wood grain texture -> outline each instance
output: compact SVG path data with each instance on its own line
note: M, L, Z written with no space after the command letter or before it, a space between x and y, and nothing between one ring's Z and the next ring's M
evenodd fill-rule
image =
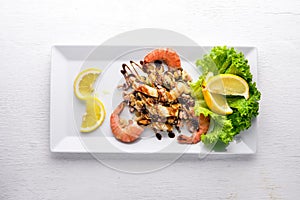
M0 200L27 199L107 199L219 199L299 199L300 173L300 133L299 119L300 103L300 84L299 79L300 67L300 1L241 1L163 1L159 0L121 1L114 0L106 1L70 1L48 0L44 1L31 0L27 1L1 1L0 6L0 133ZM75 154L50 154L49 149L49 123L50 49L53 44L99 44L112 36L124 31L146 27L165 28L179 32L193 39L200 44L213 45L249 45L258 47L259 57L259 87L262 92L258 154L251 156L213 156L200 161L194 157L184 156L169 167L151 174L135 175L117 172L100 164L89 155ZM119 163L125 162L130 163L130 160L123 160Z

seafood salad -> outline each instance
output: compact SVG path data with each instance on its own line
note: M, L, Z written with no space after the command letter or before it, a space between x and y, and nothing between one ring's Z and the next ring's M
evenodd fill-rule
M191 76L182 68L179 55L173 50L169 48L158 48L148 53L143 60L138 63L130 61L129 65L123 64L120 71L124 77L124 83L117 88L123 91L123 100L114 110L110 117L110 127L115 138L124 143L130 143L136 141L141 135L146 128L152 129L154 134L158 140L161 140L163 134L167 134L169 138L174 138L178 134L177 139L180 144L193 144L198 143L201 139L201 135L205 134L208 130L210 122L209 116L200 115L196 116L194 111L195 101L191 94L190 84L192 80ZM129 120L121 119L120 115L125 108L129 110L132 114L133 118ZM180 133L184 125L191 134L190 136Z

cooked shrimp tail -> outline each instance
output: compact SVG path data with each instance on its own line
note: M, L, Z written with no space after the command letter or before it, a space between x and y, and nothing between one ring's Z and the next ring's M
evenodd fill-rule
M128 143L132 142L138 139L141 134L144 130L144 129L135 122L134 122L131 120L128 121L120 119L119 115L121 114L126 104L127 103L123 102L119 104L113 112L110 117L110 124L113 135L119 140L123 142Z
M184 144L195 144L201 141L201 135L206 134L209 128L210 122L210 117L208 116L206 117L202 114L200 114L199 121L199 126L198 130L193 133L192 136L180 135L179 135L177 139L179 143Z
M148 63L153 62L157 60L161 60L164 61L169 68L181 69L181 63L179 55L172 49L168 48L157 48L159 49L155 49L149 53L144 57L144 63Z

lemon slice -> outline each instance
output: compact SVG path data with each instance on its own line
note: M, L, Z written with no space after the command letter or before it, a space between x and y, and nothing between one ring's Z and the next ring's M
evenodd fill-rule
M207 105L210 109L211 110L216 113L221 115L225 115L232 114L233 110L230 108L228 104L225 96L219 94L215 94L211 93L206 89L202 89L202 94L203 92L204 99Z
M91 97L86 97L86 112L83 116L82 118L82 122L80 130L80 132L90 132L98 128L103 122L105 118L106 114L106 112L103 104L97 97L89 96Z
M89 68L79 73L76 78L74 82L74 92L77 98L83 100L89 96L94 92L94 90L93 86L96 80L100 74L101 72L101 70L94 68Z
M206 89L211 93L226 95L230 95L243 96L247 99L249 98L249 87L246 81L242 78L236 75L230 74L221 74L212 77L207 81L206 85Z

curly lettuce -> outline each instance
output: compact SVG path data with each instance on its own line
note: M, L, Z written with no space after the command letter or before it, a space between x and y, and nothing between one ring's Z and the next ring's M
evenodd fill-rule
M234 48L230 48L217 46L213 48L210 53L205 55L202 59L196 61L196 65L201 69L202 74L197 81L191 84L192 95L196 100L195 111L196 115L204 114L206 116L210 116L211 121L214 125L213 129L207 134L201 136L201 139L204 144L211 144L220 141L227 144L233 140L235 135L239 134L242 131L248 129L251 125L252 119L258 115L259 107L259 102L261 94L257 88L256 83L252 82L252 75L250 71L250 67L247 60L241 52L237 52ZM213 112L207 107L202 94L202 84L209 72L211 72L215 75L220 74L232 74L237 75L246 80L249 86L249 92L250 96L247 100L243 97L235 96L231 96L227 97L228 104L232 108L233 112L232 114L225 116L220 115Z

